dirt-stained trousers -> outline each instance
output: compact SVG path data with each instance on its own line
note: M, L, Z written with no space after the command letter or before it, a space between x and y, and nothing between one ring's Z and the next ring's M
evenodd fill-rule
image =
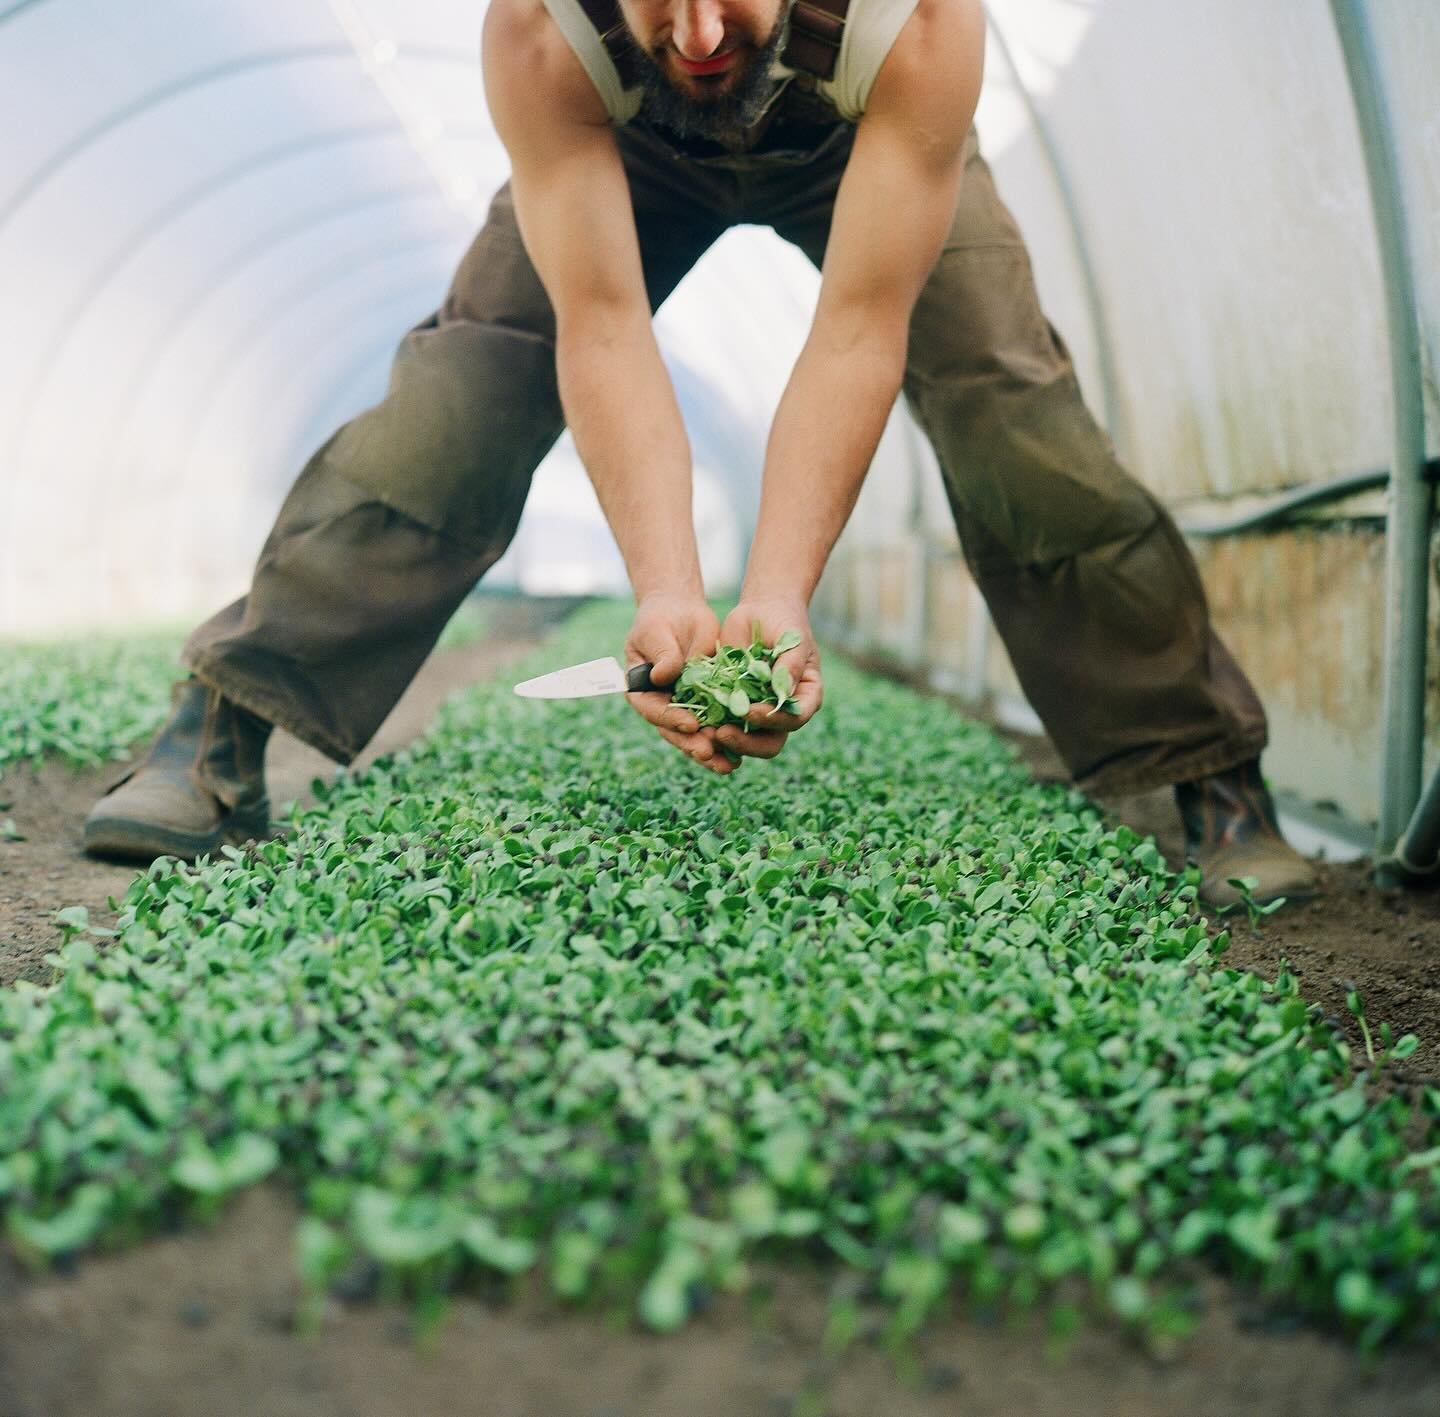
M1041 313L1026 249L971 135L955 222L912 315L904 395L937 453L962 545L1025 691L1078 783L1096 792L1139 790L1207 775L1256 756L1267 740L1264 713L1251 686L1213 630L1196 565L1167 512L1118 464L1112 446L1084 406L1067 350ZM384 401L344 426L312 457L286 499L261 553L250 592L196 629L184 657L197 677L342 763L358 755L415 674L453 611L513 538L535 468L564 428L556 381L553 310L520 240L508 186L499 193L440 310L402 340ZM702 159L681 155L641 125L617 130L631 189L649 299L657 307L722 231L740 222L769 225L820 264L853 130L843 125L812 150Z

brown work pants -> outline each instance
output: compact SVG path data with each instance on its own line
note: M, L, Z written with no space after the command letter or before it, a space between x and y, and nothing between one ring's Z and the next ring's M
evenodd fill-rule
M1097 791L1140 789L1206 775L1256 755L1266 740L1265 716L1251 687L1213 631L1195 564L1168 514L1117 463L1111 444L1084 407L1067 351L1040 311L1025 247L972 137L954 226L913 313L904 393L937 452L962 543L1026 693L1079 783ZM240 704L344 763L359 753L418 669L454 609L511 542L535 468L564 427L555 378L553 311L521 243L508 187L497 198L440 311L402 340L385 400L340 429L309 461L283 505L257 565L251 590L194 632L184 655L193 672ZM743 222L769 225L820 264L853 130L842 126L812 150L696 160L676 153L654 134L633 125L620 131L650 299L657 306L725 228Z

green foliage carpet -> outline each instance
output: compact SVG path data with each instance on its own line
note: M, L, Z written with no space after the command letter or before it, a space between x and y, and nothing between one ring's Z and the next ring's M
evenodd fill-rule
M17 763L55 757L78 767L124 758L138 741L156 732L169 713L171 685L184 674L178 656L185 637L181 631L158 630L141 634L96 634L46 642L0 641L0 779ZM439 648L459 647L473 642L482 635L487 613L482 605L469 600L456 613L441 636Z
M272 1175L304 1198L296 1256L313 1293L355 1265L377 1265L417 1294L434 1295L479 1273L535 1273L566 1300L632 1304L645 1323L668 1329L717 1289L743 1290L763 1260L817 1262L839 1294L880 1297L902 1334L944 1303L1009 1311L1040 1305L1060 1324L1097 1311L1156 1335L1184 1329L1196 1280L1219 1267L1283 1306L1344 1323L1363 1341L1435 1332L1440 1315L1439 1096L1373 1100L1343 1041L1283 976L1272 983L1224 968L1186 882L1167 874L1152 843L1108 828L1077 794L1035 784L997 739L944 706L831 662L826 709L778 758L723 779L696 772L615 699L538 705L494 686L456 701L427 741L336 787L283 838L188 869L160 861L127 893L114 939L69 911L56 984L0 994L0 1202L10 1245L32 1261L121 1241ZM623 635L623 612L601 607L574 619L517 677L602 653Z
M76 638L47 644L0 643L0 780L17 763L55 756L81 767L123 757L133 742L154 732L164 720L170 706L170 686L180 674L176 660L182 637L177 633L157 632L143 635Z

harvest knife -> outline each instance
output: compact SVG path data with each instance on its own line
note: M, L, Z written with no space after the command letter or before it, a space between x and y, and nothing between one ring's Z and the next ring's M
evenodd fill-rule
M613 657L606 657L554 671L517 684L513 690L517 695L530 698L553 699L579 698L606 694L660 690L662 686L655 684L650 677L653 664L643 663L624 671Z

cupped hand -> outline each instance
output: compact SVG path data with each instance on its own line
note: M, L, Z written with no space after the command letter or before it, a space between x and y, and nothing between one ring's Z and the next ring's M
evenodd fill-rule
M625 645L626 668L650 662L652 680L659 686L674 685L689 658L714 654L720 623L703 596L686 594L652 594L641 599ZM667 688L656 692L627 693L627 701L668 742L703 767L722 775L732 772L736 766L721 750L714 728L702 727L691 712L673 702Z
M789 668L794 684L795 712L770 712L774 705L754 704L747 717L748 731L732 723L714 730L718 746L741 756L773 758L782 750L790 734L807 724L823 704L823 689L819 652L810 627L807 604L798 597L744 598L726 618L720 630L719 642L745 647L751 643L757 624L761 641L772 647L790 629L800 632L801 644L781 655L776 662Z

